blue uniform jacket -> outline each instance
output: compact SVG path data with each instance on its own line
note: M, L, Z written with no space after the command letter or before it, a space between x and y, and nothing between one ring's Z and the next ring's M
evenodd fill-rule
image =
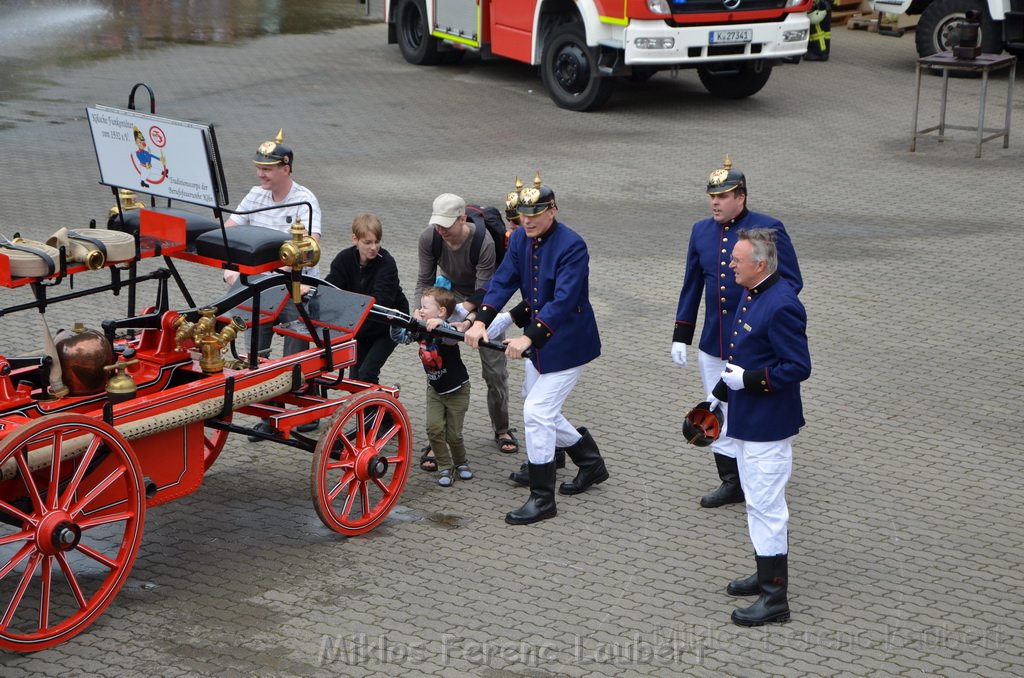
M795 251L783 224L770 216L745 210L737 218L725 224L719 224L710 218L694 223L689 241L683 285L680 293L672 342L692 343L701 296L703 291L705 303L704 323L699 344L700 351L721 358L725 356L725 338L723 334L723 324L735 310L743 290L735 281L735 277L729 266L733 247L738 239L737 234L740 229L771 228L775 230L778 255L778 272L789 281L797 293L802 289L802 280Z
M806 312L793 287L776 272L752 290L745 290L733 319L729 324L729 340L724 358L744 369L744 389L730 391L722 381L714 389L715 396L728 402L727 436L745 441L766 442L786 439L796 434L804 424L799 384L811 375L811 362L806 333Z
M600 355L601 345L595 316L589 300L589 254L585 243L579 235L556 220L546 234L530 239L522 228L513 230L505 256L489 282L477 319L488 325L518 289L521 293L530 316L523 332L532 339L533 352L531 359L539 373L557 372L586 364Z

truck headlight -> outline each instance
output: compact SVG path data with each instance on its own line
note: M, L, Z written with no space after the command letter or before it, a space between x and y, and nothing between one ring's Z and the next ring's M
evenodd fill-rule
M801 29L799 30L788 30L784 31L782 36L783 42L798 42L807 40L808 36L808 29Z
M671 14L667 0L647 0L648 9L653 13L660 14Z

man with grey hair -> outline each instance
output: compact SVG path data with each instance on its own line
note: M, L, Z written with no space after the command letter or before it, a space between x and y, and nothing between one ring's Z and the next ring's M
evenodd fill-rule
M806 313L792 285L779 275L776 233L771 229L740 230L729 265L743 293L730 324L725 351L726 365L709 399L712 409L728 401L724 432L733 440L745 500L749 532L755 551L756 573L728 584L727 593L734 596L760 595L752 606L733 610L732 619L738 625L749 626L788 621L788 509L784 491L792 471L792 442L804 423L799 384L811 375L811 362L806 333Z
M706 189L712 216L693 224L687 250L685 273L678 303L671 348L672 361L680 367L687 367L687 348L693 341L700 304L704 299L704 323L699 338L698 366L706 393L712 389L724 367L731 318L743 291L729 270L729 257L740 229L771 228L776 231L780 274L798 293L803 285L795 251L782 223L773 217L747 209L747 183L744 173L733 167L728 154L722 167L711 172ZM717 489L701 497L700 505L707 509L744 501L734 443L723 434L711 446L721 484Z

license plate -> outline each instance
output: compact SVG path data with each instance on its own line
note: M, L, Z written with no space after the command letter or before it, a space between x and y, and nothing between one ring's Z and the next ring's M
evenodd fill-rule
M739 29L737 30L718 30L709 32L709 44L717 45L720 44L741 44L750 43L753 37L753 33L752 29Z

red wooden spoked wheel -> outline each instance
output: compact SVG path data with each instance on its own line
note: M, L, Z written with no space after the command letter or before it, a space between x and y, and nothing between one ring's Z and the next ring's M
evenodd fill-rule
M316 512L324 524L343 535L355 535L367 532L381 523L397 502L406 483L409 473L412 441L407 414L398 400L388 393L368 391L353 396L334 416L321 436L315 451L311 477L311 493Z
M204 470L209 470L225 446L229 433L228 431L211 428L204 428ZM227 423L231 423L231 416L222 420Z
M146 502L140 466L128 442L106 422L82 414L49 416L17 429L0 443L0 648L17 651L35 651L54 646L84 631L109 605L127 578L139 548L143 528Z

